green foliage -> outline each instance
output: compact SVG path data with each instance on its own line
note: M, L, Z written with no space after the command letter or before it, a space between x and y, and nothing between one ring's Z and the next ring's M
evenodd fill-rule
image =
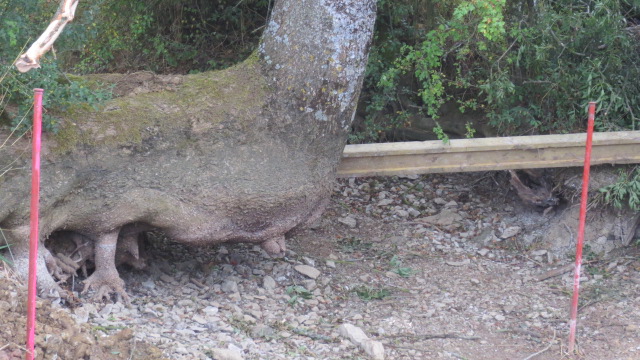
M604 201L609 204L611 204L618 208L621 208L626 205L627 206L634 211L640 211L640 167L635 167L630 170L620 170L618 179L615 183L600 189L600 191L604 196Z
M466 132L465 137L468 138L473 138L476 132L476 130L471 122L467 122L465 125Z
M8 242L6 238L2 229L0 227L0 238L3 240L1 241L5 244L0 244L0 262L2 262L7 264L12 265L12 263L7 257L3 256L2 251L3 253L6 249L10 254L11 251L10 246L12 245L8 243Z
M40 60L42 68L23 74L19 73L13 65L15 59L39 34L46 25L54 12L58 2L44 4L40 1L32 0L0 0L0 34L0 126L9 126L21 133L28 130L31 122L29 116L33 100L33 88L45 88L45 94L43 98L43 130L54 132L58 129L58 119L52 114L61 114L68 110L70 106L81 104L95 105L111 96L109 90L91 89L81 82L72 81L59 69L57 61L50 55Z
M79 72L119 72L137 70L151 70L157 72L185 72L224 68L249 55L258 42L271 2L267 0L223 0L214 2L193 0L160 0L149 2L118 0L98 0L81 7L73 29L75 36L84 39L78 47L70 49L64 56L66 65Z
M357 287L353 290L361 300L366 301L377 300L381 300L391 295L390 291L388 289L380 288L375 288L363 285Z
M491 124L502 134L545 133L559 133L582 131L588 101L598 101L597 127L599 131L637 129L640 83L634 80L640 76L640 66L637 59L640 54L640 32L636 26L640 13L639 2L629 0L558 0L536 1L476 0L400 0L392 2L380 0L378 22L365 84L367 99L365 130L359 137L376 141L375 135L403 123L394 120L400 112L410 110L422 116L438 117L440 108L445 102L456 101L461 111L469 107L485 112ZM425 8L432 14L426 17ZM404 21L397 20L405 15Z
M355 237L348 237L337 240L337 244L341 246L341 251L347 253L356 253L367 252L373 249L373 243L365 241L359 238Z
M10 260L3 256L1 252L0 254L0 262L7 263L7 264L11 264ZM9 248L9 245L0 245L0 251L4 251L4 250Z
M450 140L449 137L444 131L442 127L439 123L435 123L437 124L437 126L433 128L433 131L436 135L439 140L440 140L445 144L449 144Z
M53 62L45 62L40 69L23 74L14 73L14 69L7 69L8 75L0 85L1 90L11 96L6 99L17 104L16 111L7 110L11 118L10 123L12 129L20 133L27 131L31 123L29 116L32 106L33 88L44 88L43 107L45 111L42 118L43 130L56 133L59 125L59 118L52 114L62 114L74 105L85 104L95 107L100 103L110 98L112 94L108 88L92 89L85 82L73 81L66 77Z
M301 299L311 299L313 296L313 294L305 288L301 286L297 285L292 285L286 288L286 292L290 297L287 303L291 306L295 305Z
M391 271L397 274L402 277L409 277L414 274L414 270L410 267L402 266L402 262L398 256L394 255L390 260L389 264L391 268Z

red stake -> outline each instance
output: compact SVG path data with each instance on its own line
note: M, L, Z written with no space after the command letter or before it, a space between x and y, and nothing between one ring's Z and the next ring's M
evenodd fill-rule
M35 333L36 319L37 265L39 230L39 201L40 179L40 165L41 133L42 103L43 89L34 89L34 106L33 125L32 148L32 184L31 199L30 222L29 274L28 279L27 320L26 349L27 347L26 360L33 360L35 356Z
M582 190L580 211L579 218L579 225L577 237L574 276L574 286L570 318L570 329L568 349L570 354L574 352L576 332L580 278L582 259L582 255L586 217L589 179L592 142L596 102L589 102L588 115L588 122L586 146L584 165Z

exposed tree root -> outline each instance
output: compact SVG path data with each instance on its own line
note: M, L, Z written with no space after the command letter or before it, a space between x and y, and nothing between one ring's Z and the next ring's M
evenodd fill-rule
M113 293L128 304L129 298L125 291L124 283L120 278L115 267L125 264L139 270L146 268L146 261L142 255L145 237L144 231L149 228L137 225L126 225L119 233L115 232L111 236L117 236L117 242L113 243L113 239L107 239L100 243L100 239L94 239L72 231L59 231L52 234L45 242L44 257L47 268L52 277L57 280L57 284L63 284L68 283L69 279L79 275L78 271L85 279L82 294L86 293L91 289L96 290L95 299L100 300L107 298ZM96 256L101 256L105 259L113 257L112 266L107 266L103 269L97 268ZM88 272L95 269L94 273L90 277ZM115 246L115 254L111 254L111 249Z
M540 170L531 169L529 170L510 170L509 172L511 176L510 182L516 191L518 195L523 201L532 205L547 208L558 204L558 198L553 193L553 188L551 184L546 178L544 172Z

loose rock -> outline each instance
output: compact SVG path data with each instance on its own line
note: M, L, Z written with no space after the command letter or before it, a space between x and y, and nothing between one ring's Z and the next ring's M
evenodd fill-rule
M220 289L226 293L234 293L238 292L238 285L235 281L231 280L226 280L222 285Z
M215 349L211 349L211 355L212 353L214 359L217 360L243 360L243 358L239 352L228 349L213 348Z
M345 225L350 228L356 228L357 224L357 223L356 219L350 216L348 216L337 220L339 222Z
M501 236L502 239L507 239L513 237L517 235L521 232L521 227L517 226L507 227L502 233Z
M276 288L277 284L273 277L267 275L267 276L264 277L263 282L263 288L266 290L271 292L272 291Z
M338 330L340 335L344 337L349 339L353 343L364 350L372 359L377 360L384 360L384 348L381 342L369 339L362 329L353 325L349 324L342 324Z
M317 269L313 267L306 265L298 265L294 267L296 271L312 279L317 279L321 272Z

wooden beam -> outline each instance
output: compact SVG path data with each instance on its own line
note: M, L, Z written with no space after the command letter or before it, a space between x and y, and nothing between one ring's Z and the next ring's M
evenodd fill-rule
M455 139L446 144L441 141L407 142L352 145L347 145L344 151L342 161L338 169L338 177L353 177L387 175L402 175L434 173L485 171L540 168L583 166L586 137L586 133L571 134L489 138L467 139ZM640 131L594 133L591 164L619 164L640 163Z

